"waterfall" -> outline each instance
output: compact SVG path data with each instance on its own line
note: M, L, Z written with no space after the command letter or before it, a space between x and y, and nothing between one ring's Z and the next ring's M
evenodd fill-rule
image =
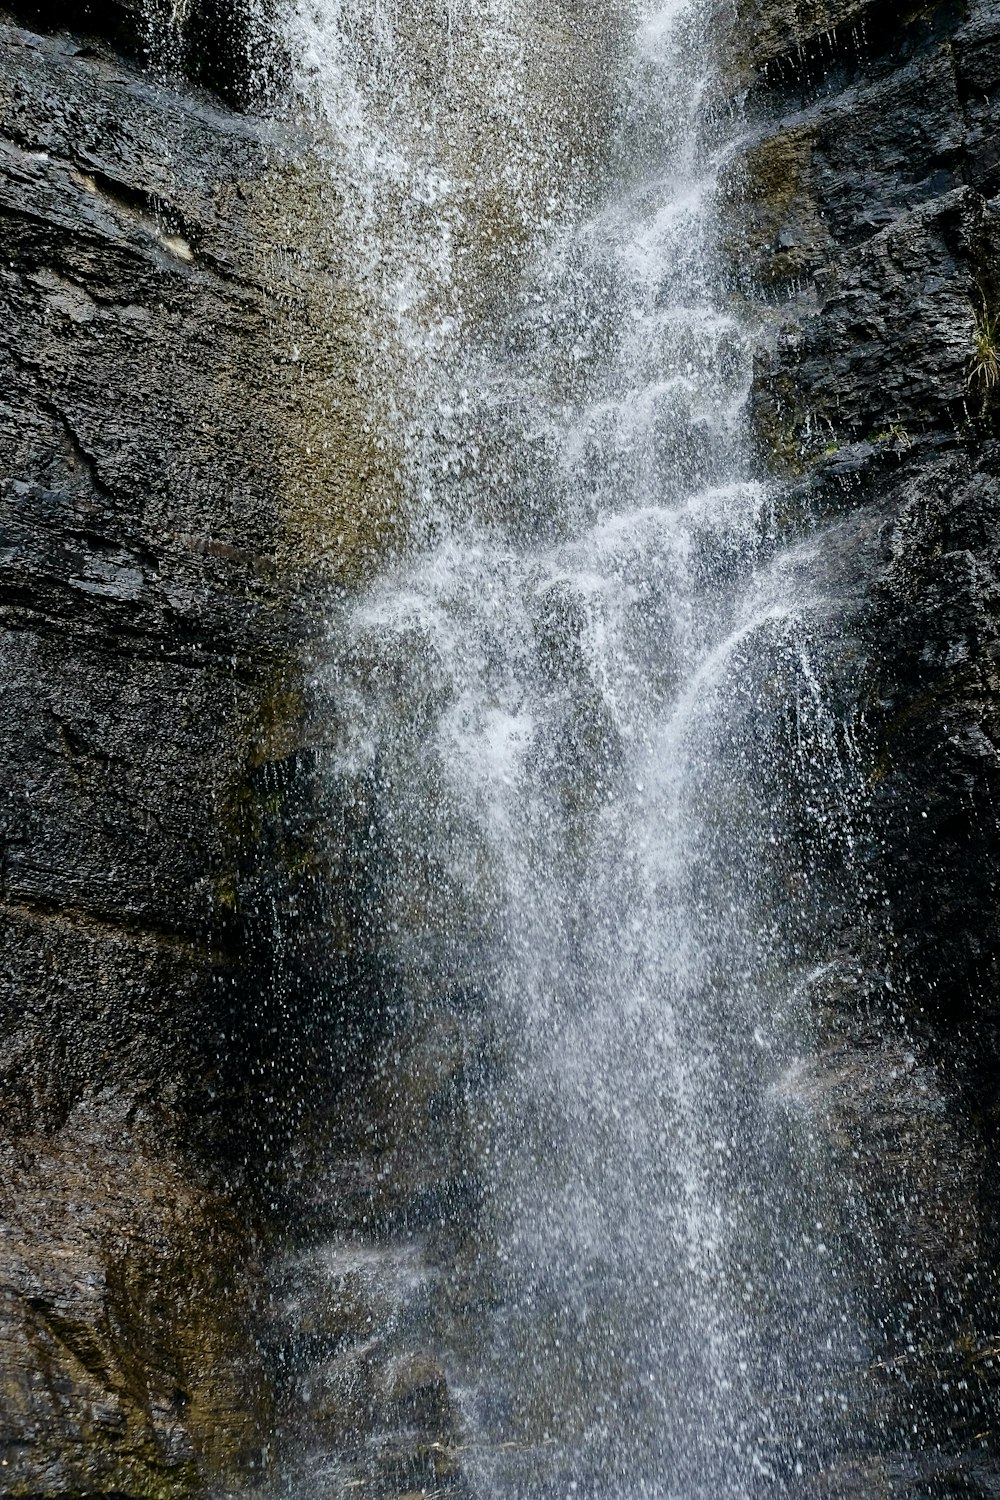
M737 128L717 76L725 20L710 0L606 4L583 16L558 0L300 0L287 19L298 84L351 246L345 294L366 348L362 368L378 481L398 520L392 545L374 542L364 585L335 591L313 689L330 726L329 794L364 809L355 887L383 1032L377 1081L399 1139L372 1158L417 1182L407 1208L373 1187L366 1231L318 1247L309 1274L363 1290L381 1309L388 1354L366 1344L352 1370L426 1357L446 1376L443 1492L496 1496L740 1500L808 1487L835 1442L840 1373L859 1357L832 1225L836 1196L795 1077L811 1046L808 995L844 892L818 871L849 863L854 782L850 736L825 698L817 651L830 610L822 539L789 536L754 469L744 422L753 345L722 265L720 175ZM404 1038L431 1037L448 1084L414 1128L418 1049Z

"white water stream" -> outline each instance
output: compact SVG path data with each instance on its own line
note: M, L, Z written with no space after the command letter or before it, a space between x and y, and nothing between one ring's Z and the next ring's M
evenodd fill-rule
M810 547L780 548L766 488L752 479L742 418L751 356L720 266L719 172L738 122L712 107L722 18L708 0L580 8L552 0L301 0L289 23L300 91L327 145L352 240L353 289L369 344L366 398L409 537L362 595L334 601L321 687L338 725L337 770L378 787L378 895L373 910L383 962L416 1006L471 1005L489 1064L466 1099L468 1165L477 1185L471 1278L481 1289L473 1335L432 1334L464 1414L463 1482L480 1495L729 1500L782 1493L819 1468L829 1432L830 1375L850 1339L826 1236L822 1162L782 1083L810 1041L801 997L811 905L801 808L833 829L842 771L836 733L809 659L813 622L825 607Z

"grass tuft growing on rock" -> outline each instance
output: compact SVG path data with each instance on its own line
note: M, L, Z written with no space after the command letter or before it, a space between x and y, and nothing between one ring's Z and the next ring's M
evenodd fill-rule
M977 316L974 340L974 351L970 361L969 385L990 393L1000 385L1000 314L993 313L984 305L981 313Z

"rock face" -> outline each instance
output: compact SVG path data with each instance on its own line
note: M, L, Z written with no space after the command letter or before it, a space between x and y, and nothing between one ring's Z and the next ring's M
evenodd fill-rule
M280 1398L281 1317L328 1373L307 1422L347 1451L380 1422L420 1439L377 1458L398 1490L453 1485L448 1446L459 1429L440 1368L410 1341L427 1274L403 1253L316 1260L274 1253L278 1220L320 1238L373 1218L389 1235L462 1218L462 1141L444 1137L463 1085L461 1047L437 1016L414 1018L392 994L381 1018L359 1016L376 958L337 900L357 886L372 825L364 787L342 789L343 823L315 838L312 771L323 745L305 742L297 656L310 624L299 586L362 568L377 552L392 493L358 416L356 319L338 269L337 204L311 174L304 143L236 112L251 86L245 6L205 0L156 53L137 4L24 4L0 27L0 306L8 380L0 396L1 910L0 987L0 1496L177 1496L259 1473L267 1433L304 1429L303 1408ZM1000 1229L993 1165L1000 1105L997 899L1000 393L1000 12L986 0L921 8L856 0L740 0L731 72L749 98L750 132L732 176L734 277L764 329L752 405L763 469L782 471L781 510L791 534L818 518L843 610L827 658L839 710L874 767L856 823L865 879L829 912L830 963L810 981L824 1046L798 1082L862 1208L842 1229L868 1304L872 1367L861 1373L871 1421L829 1480L832 1494L996 1494L1000 1464L992 1455ZM372 1318L386 1325L378 1390L368 1391L351 1364ZM262 1260L273 1261L277 1334L257 1335ZM129 55L145 53L155 73L183 64L211 94L157 84ZM476 1338L474 1289L459 1286L452 1314ZM463 1272L450 1226L437 1252Z
M816 983L816 1011L827 1041L806 1089L865 1208L853 1251L872 1317L872 1440L895 1453L877 1480L893 1494L993 1494L996 1481L994 1333L997 1311L998 1224L995 1178L998 970L997 884L998 702L998 281L1000 241L1000 9L985 0L910 9L887 3L786 6L764 2L739 6L732 66L749 92L750 133L733 171L734 261L764 323L752 405L762 465L784 471L783 508L792 531L811 515L841 586L842 616L830 674L842 718L859 736L871 770L858 818L865 886L831 916L830 948L840 957ZM843 1491L867 1493L876 1469L863 1467Z
M252 933L254 908L265 897L254 848L294 860L291 832L268 844L294 776L299 714L294 663L302 628L296 585L324 557L313 492L351 495L343 455L305 459L311 425L350 421L350 401L332 392L352 357L348 340L314 333L316 300L334 297L335 278L302 269L309 216L299 201L294 151L210 98L158 86L104 43L127 43L134 9L87 7L73 21L96 36L37 35L10 21L0 28L0 213L3 229L0 335L7 378L0 399L0 752L4 769L0 818L0 1014L0 1493L170 1495L255 1466L266 1404L248 1304L267 1207L255 1169L263 1133L281 1133L272 1075L261 1061L281 996ZM59 21L58 8L39 6L27 20ZM279 870L286 896L299 876Z

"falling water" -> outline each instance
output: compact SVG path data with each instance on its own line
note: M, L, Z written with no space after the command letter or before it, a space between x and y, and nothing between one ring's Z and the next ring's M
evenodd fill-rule
M366 1246L328 1245L313 1266L408 1266L409 1331L441 1360L458 1413L459 1483L480 1496L723 1499L792 1491L819 1468L833 1436L837 1369L853 1357L851 1323L833 1251L822 1158L794 1089L796 1060L809 1052L808 977L822 958L813 839L849 841L850 752L820 688L812 648L828 608L818 542L783 540L766 487L753 478L743 419L752 352L720 265L721 172L739 123L719 101L723 18L708 0L577 8L506 0L301 0L288 23L302 97L346 206L354 301L366 342L364 401L405 537L364 590L335 597L315 690L336 732L330 787L365 786L370 808L363 885L383 993L417 1024L445 1014L458 1026L465 1060L449 1105L462 1145L423 1228L383 1222ZM390 1088L410 1088L399 1049L385 1052Z

